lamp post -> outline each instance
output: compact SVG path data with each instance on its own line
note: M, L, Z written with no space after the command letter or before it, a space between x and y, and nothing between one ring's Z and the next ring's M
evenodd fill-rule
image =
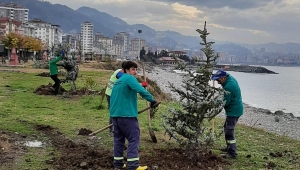
M138 59L140 62L140 52L141 48L140 45L141 47L140 40L140 33L142 33L142 30L138 30L139 38L139 46L138 57L139 55Z

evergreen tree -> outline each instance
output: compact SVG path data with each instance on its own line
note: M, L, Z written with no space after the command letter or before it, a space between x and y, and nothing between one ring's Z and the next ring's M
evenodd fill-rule
M210 85L211 76L213 72L213 68L216 64L216 60L219 56L214 54L214 51L211 46L215 42L207 42L207 37L209 34L206 30L206 21L203 30L198 29L196 30L200 35L202 41L200 45L204 46L201 50L206 56L206 60L197 61L203 63L197 68L196 72L186 68L186 64L181 64L177 62L180 69L188 72L190 77L182 81L183 82L182 89L175 88L173 84L170 84L171 89L179 95L181 108L180 109L174 108L170 108L168 114L163 114L163 125L167 134L181 144L193 148L197 148L201 146L207 146L215 140L209 124L204 122L206 120L210 120L222 111L224 102L223 101L223 89L214 87Z

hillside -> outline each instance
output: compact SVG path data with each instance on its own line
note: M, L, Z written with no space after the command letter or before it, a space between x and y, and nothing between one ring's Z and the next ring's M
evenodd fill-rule
M148 46L167 48L171 50L180 50L187 49L200 51L200 37L196 36L186 36L174 31L166 30L168 31L157 31L143 24L137 24L131 25L119 18L89 7L81 7L76 10L74 10L67 6L59 4L53 4L47 1L29 0L1 0L1 4L12 2L22 5L29 9L29 19L39 18L40 19L50 23L60 25L62 30L66 33L70 32L71 30L79 32L82 23L89 20L94 26L94 33L101 32L102 34L111 38L118 32L124 31L129 33L131 38L136 38L138 35L137 30L141 29L143 31L140 37L146 40ZM266 52L272 52L299 53L300 49L300 44L294 43L278 44L274 43L254 45L244 44L237 45L237 43L224 42L215 40L209 40L216 42L212 47L217 51L221 51L225 52L229 55L241 56L242 55L249 54L249 50L265 48Z

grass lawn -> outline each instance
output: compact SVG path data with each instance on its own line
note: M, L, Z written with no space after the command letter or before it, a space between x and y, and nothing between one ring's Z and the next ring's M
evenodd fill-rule
M12 70L6 71L0 70L0 130L21 134L31 138L35 138L42 141L46 139L37 132L34 127L36 125L49 125L56 128L70 139L79 140L78 132L82 127L94 131L100 129L108 124L108 113L106 100L103 101L104 109L97 109L100 103L101 95L73 96L69 98L65 98L61 96L48 96L36 95L33 91L41 85L46 85L53 80L48 77L35 76L46 70L37 69L30 72L24 72L20 68L18 72ZM238 125L236 135L238 146L238 156L237 160L230 160L227 169L299 169L300 165L300 142L292 139L246 126ZM178 104L169 102L162 102L155 118L152 122L152 126L155 130L155 135L158 140L158 144L149 144L150 137L148 131L148 126L146 114L139 114L139 120L141 131L141 145L140 150L143 152L149 152L156 148L162 148L177 147L175 142L164 135L164 130L161 124L161 113L167 113L168 107L178 107ZM49 170L54 168L44 162L52 156L48 153L59 154L53 146L48 146L40 148L31 148L27 149L25 154L13 165L14 169L38 169L41 167L48 167ZM78 79L76 82L77 88L85 87L87 78L91 77L98 83L94 90L100 90L105 87L105 84L113 71L97 70L80 71ZM98 144L112 150L113 139L108 136L108 131L104 131L96 135L102 139ZM217 149L225 144L223 135L216 142L212 149L216 154L220 153ZM223 119L215 119L215 130L220 131L223 123ZM139 110L146 108L146 101L139 99ZM11 169L7 165L0 165L0 169ZM72 87L68 84L61 85L68 90Z

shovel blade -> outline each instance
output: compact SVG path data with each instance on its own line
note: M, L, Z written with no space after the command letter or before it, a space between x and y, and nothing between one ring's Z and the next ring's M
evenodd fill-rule
M157 143L157 139L153 130L151 129L149 129L149 134L153 143Z

